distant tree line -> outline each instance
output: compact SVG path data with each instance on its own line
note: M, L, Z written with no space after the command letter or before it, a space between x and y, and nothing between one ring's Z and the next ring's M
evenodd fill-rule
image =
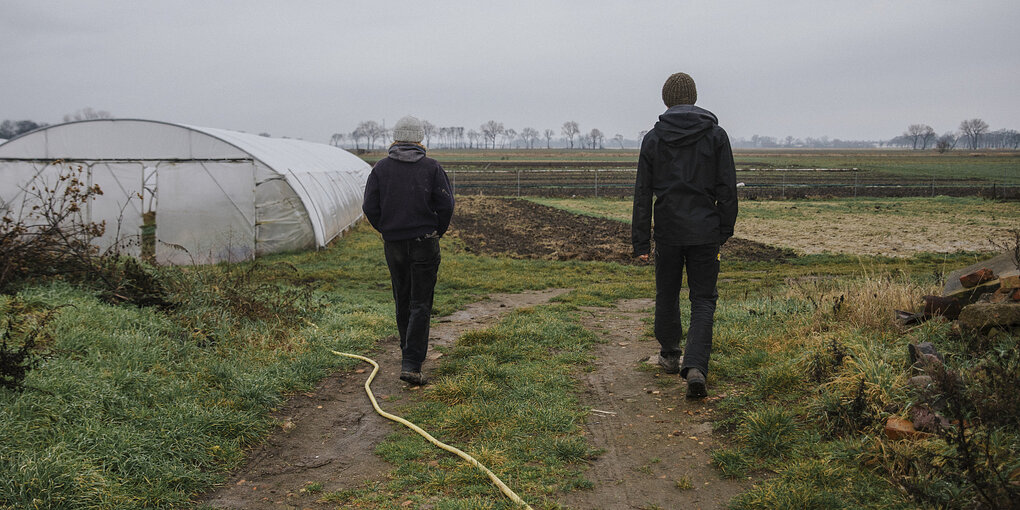
M990 126L979 117L962 121L956 131L948 131L939 136L931 126L924 124L911 124L904 133L886 142L886 146L909 147L916 150L926 150L932 147L940 152L944 152L955 149L962 142L964 147L971 150L988 149L1008 149L1017 150L1020 145L1020 132L1014 129L1001 129L994 131L990 131Z
M734 148L845 148L849 149L891 147L911 148L917 150L935 149L941 152L952 150L961 145L971 150L986 149L1008 149L1017 150L1020 146L1020 132L1012 129L989 130L989 125L981 119L975 118L962 121L957 130L948 131L940 135L928 124L911 124L904 133L889 140L852 140L830 139L825 136L818 138L807 137L802 139L789 136L782 138L754 135L749 139L737 138L730 139Z
M830 139L828 136L799 138L788 136L784 138L779 138L771 136L762 136L756 134L748 139L741 137L731 139L731 145L735 148L836 148L855 149L880 147L882 142L866 140L844 140L837 138Z
M31 131L41 128L49 126L48 123L29 120L5 120L0 123L0 139L10 139ZM113 118L109 112L101 110L96 110L90 107L86 107L75 112L63 116L63 122L98 119Z
M17 121L11 120L5 120L0 123L0 139L10 139L42 127L46 127L49 124L36 122L29 120L21 120Z
M557 132L552 129L539 130L532 127L524 127L520 131L507 127L501 122L490 120L482 124L476 129L470 129L460 126L439 127L424 119L423 124L425 136L424 143L427 147L465 149L533 149L544 145L547 149L555 147L575 148L575 141L577 147L591 149L605 149L606 136L598 127L583 133L576 121L567 121L560 128L561 137L556 138ZM329 140L331 145L359 150L372 150L379 146L385 146L392 138L392 131L377 121L369 120L360 122L355 129L348 133L334 133ZM622 134L617 134L611 139L622 149L627 141ZM638 137L643 137L645 132L641 132Z

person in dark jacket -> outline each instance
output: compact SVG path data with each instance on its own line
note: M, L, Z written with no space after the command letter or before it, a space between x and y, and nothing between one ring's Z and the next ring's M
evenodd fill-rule
M394 143L390 146L388 156L377 162L369 175L364 192L363 212L373 227L381 233L384 241L384 252L390 274L402 354L401 379L413 385L426 384L421 368L427 353L434 292L441 258L439 240L447 231L454 211L454 200L447 174L437 161L426 156L426 149L421 143L424 137L423 123L415 117L408 116L398 120L393 129Z
M632 224L632 243L635 256L647 261L651 247L652 222L654 218L656 298L654 322L654 333L660 344L659 363L667 373L679 373L687 382L687 397L702 398L707 395L705 379L712 345L712 330L718 293L716 287L719 269L719 248L733 235L737 211L735 167L728 136L713 113L695 106L697 95L694 79L684 73L675 73L667 79L661 92L667 110L642 140L635 187ZM683 332L679 309L679 296L685 267L687 273L691 315L685 350L679 348Z

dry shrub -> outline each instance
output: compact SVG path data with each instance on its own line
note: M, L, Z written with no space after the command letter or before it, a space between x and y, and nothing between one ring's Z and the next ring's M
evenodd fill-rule
M23 189L24 197L17 209L0 203L0 292L11 293L23 282L50 279L61 279L98 285L101 298L113 303L127 302L143 306L171 307L165 297L166 291L157 277L135 259L120 255L117 244L101 252L94 242L106 232L105 222L90 222L86 214L88 204L103 193L98 185L88 185L83 166L67 166L50 182L39 175Z
M857 328L879 331L893 331L898 329L894 310L913 311L919 309L921 296L939 292L933 285L916 283L901 275L897 276L886 274L878 275L865 272L861 277L847 280L828 280L788 281L786 297L792 299L805 299L812 303L815 309L815 325L817 329L830 329L834 323L842 323Z

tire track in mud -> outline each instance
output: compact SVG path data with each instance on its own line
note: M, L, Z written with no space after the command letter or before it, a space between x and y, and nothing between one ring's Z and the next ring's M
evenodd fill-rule
M318 482L325 492L361 487L366 483L383 480L394 467L374 454L375 448L388 434L404 428L376 414L364 391L364 383L372 369L364 363L351 371L338 372L323 379L314 391L295 395L275 414L280 426L266 441L248 452L246 464L231 475L221 487L197 498L197 502L216 508L266 510L291 509L334 509L336 504L317 502L320 495L303 490L309 483ZM442 355L438 347L450 346L465 332L490 326L501 316L516 309L547 303L550 299L566 293L569 289L548 289L514 294L493 294L450 315L437 320L430 332L430 348L425 368L426 376ZM372 389L384 410L399 414L401 402L411 398L419 390L399 380L400 355L398 339L394 336L379 340L376 351L367 355L380 363L380 370L372 384Z
M728 500L751 487L749 481L722 479L711 465L709 451L720 443L712 434L713 405L725 396L725 389L709 387L709 398L701 401L685 400L685 386L679 376L664 374L654 362L659 346L653 339L643 338L645 326L641 319L650 317L654 302L650 299L632 299L619 302L614 308L582 308L582 324L604 341L596 346L595 370L581 376L585 386L580 401L592 409L584 427L591 446L604 451L591 465L585 475L593 484L593 489L565 494L559 501L571 508L585 509L687 508L696 509L723 508ZM681 480L689 484L690 488L681 488Z

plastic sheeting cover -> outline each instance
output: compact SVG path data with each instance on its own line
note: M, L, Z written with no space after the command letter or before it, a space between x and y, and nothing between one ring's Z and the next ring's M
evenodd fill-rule
M86 166L91 180L102 185L105 194L93 206L92 221L110 220L118 214L119 232L130 234L140 229L142 208L156 213L156 235L164 244L157 252L157 259L164 262L189 263L166 247L174 244L186 247L193 263L246 258L258 253L325 245L360 219L363 190L371 167L353 154L332 146L291 139L276 139L225 130L130 119L104 119L51 126L13 139L0 148L0 198L9 203L34 175L57 174L61 166L46 163L58 159ZM147 188L150 175L158 178L158 192ZM151 201L142 204L141 195ZM103 245L116 240L104 239Z
M270 168L283 175L305 205L311 220L317 244L322 247L352 225L360 218L364 189L371 167L358 157L342 149L328 145L299 140L270 138L227 130L190 126L192 128L233 144L264 163Z

